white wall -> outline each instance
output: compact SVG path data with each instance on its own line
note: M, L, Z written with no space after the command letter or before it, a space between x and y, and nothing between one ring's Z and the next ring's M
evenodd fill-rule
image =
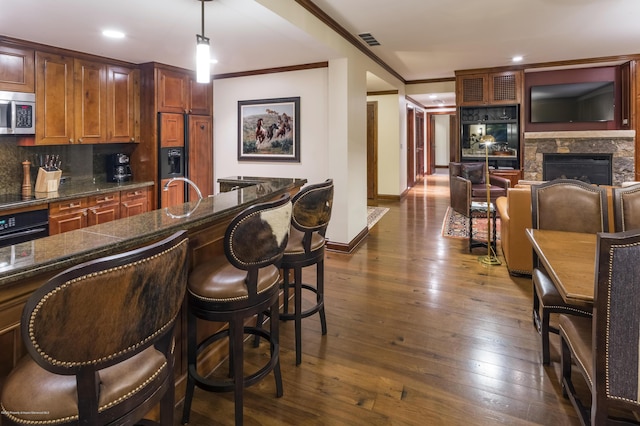
M327 102L328 82L328 68L315 69L272 74L214 80L214 177L216 192L220 191L217 179L230 176L258 176L304 178L310 183L321 182L331 177L328 168L328 106ZM300 97L300 163L281 162L238 161L238 101L290 97Z

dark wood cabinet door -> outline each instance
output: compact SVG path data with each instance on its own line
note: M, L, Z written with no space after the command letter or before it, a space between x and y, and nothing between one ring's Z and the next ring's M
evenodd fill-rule
M205 84L203 83L198 83L194 78L190 78L189 85L190 90L189 103L190 101L189 110L189 114L206 115L211 115L213 106L213 92L212 83Z
M119 191L114 193L111 193L89 197L89 207L87 211L87 226L90 226L109 222L120 218L120 195Z
M175 113L162 113L160 116L160 127L159 129L160 147L184 147L184 115Z
M124 218L147 212L148 210L148 203L147 190L141 189L135 189L137 190L121 191L121 197L120 218Z
M158 105L158 112L166 112L183 113L188 112L188 84L189 78L186 74L162 69L158 69L158 91L157 95Z
M173 181L169 186L167 191L161 190L161 203L160 207L162 208L169 207L182 204L184 203L184 181ZM164 188L165 184L171 179L163 179L160 183L160 187Z
M40 52L36 52L36 127L35 144L66 144L74 142L74 123L73 92L74 79L73 75L74 63L73 58L64 56Z
M139 97L139 70L125 67L109 65L107 68L107 136L108 142L132 142L139 141L139 106L137 100Z
M49 220L49 235L53 235L62 233L83 228L87 226L87 210L82 210L65 214L50 215Z
M4 45L0 45L0 90L26 92L33 93L35 89L34 56L35 54L33 49L29 49Z
M106 141L107 119L107 95L106 91L107 75L106 65L101 63L76 59L74 63L74 76L75 138L77 143L97 143Z
M188 175L191 180L194 181L201 191L203 196L213 195L213 147L212 118L209 116L190 115L188 120L189 132L188 155ZM189 201L197 200L197 195L194 189L189 186Z

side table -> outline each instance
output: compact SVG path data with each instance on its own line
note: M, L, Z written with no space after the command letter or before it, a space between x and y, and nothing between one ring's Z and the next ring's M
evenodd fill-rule
M487 241L474 240L473 235L473 224L475 219L487 218L487 202L472 202L469 211L469 251L471 252L473 248L480 247L487 247L488 242L491 236L487 235ZM492 232L493 232L491 244L495 254L497 252L496 216L497 215L494 203L489 203L489 210L492 222Z

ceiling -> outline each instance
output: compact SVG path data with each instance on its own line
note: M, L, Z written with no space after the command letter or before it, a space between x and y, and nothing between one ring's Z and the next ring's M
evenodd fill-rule
M636 22L640 12L640 0L401 0L311 0L352 35L370 32L381 45L368 48L406 81L454 77L454 70L507 66L514 55L522 55L526 64L615 56L640 53L640 25ZM51 45L135 63L154 61L193 70L195 59L195 35L201 33L201 3L196 0L120 0L98 1L75 0L6 2L0 14L0 35ZM215 0L205 2L205 35L211 39L212 53L219 61L212 69L214 75L317 62L339 57L338 53L262 5L286 1L296 6L293 0ZM124 39L106 39L100 34L103 29L117 29L127 33ZM389 84L371 74L368 90L382 90ZM435 105L428 92L410 96L426 106ZM438 93L437 99L446 99L447 106L454 104L453 93Z

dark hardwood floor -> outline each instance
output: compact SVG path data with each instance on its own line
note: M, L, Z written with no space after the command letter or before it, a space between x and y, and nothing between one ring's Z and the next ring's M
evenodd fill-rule
M391 209L373 228L363 244L351 254L328 252L326 258L326 308L328 334L322 337L317 316L303 321L303 363L296 368L292 322L281 322L281 362L285 396L276 399L273 376L245 390L244 416L246 425L579 425L571 404L562 397L559 381L558 336L552 335L552 365L544 368L541 363L540 342L531 322L531 279L510 277L505 266L487 266L478 262L482 248L468 254L467 241L442 237L442 222L449 202L447 174L437 174L416 185L402 201L379 203ZM233 425L233 395L209 393L196 389L190 425ZM313 271L304 271L308 280L314 279ZM176 424L180 423L181 405L177 409Z

